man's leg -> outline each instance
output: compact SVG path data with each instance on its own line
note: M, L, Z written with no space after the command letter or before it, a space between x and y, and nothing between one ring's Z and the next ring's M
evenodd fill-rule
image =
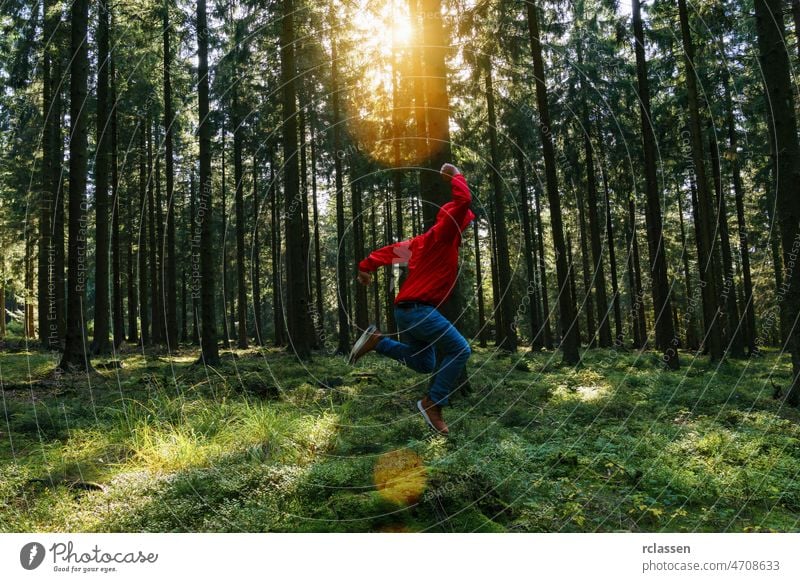
M421 373L430 373L435 369L436 359L435 351L432 345L417 339L412 333L408 335L412 340L406 344L383 336L375 348L378 353L396 360ZM398 326L398 330L402 333L415 325L417 321L407 317L409 310L397 308L395 312L395 318Z
M449 321L438 310L431 308L423 316L419 318L416 325L409 330L409 334L419 341L426 341L433 344L439 351L440 361L434 380L429 389L429 398L436 405L447 405L449 395L457 389L459 377L465 366L471 352L468 342Z

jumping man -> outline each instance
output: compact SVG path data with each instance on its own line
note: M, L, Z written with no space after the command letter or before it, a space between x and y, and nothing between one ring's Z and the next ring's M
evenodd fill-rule
M354 345L348 360L353 363L372 350L396 360L421 373L436 372L427 396L417 402L417 408L429 426L439 434L447 435L449 430L442 416L442 406L448 405L448 397L458 386L458 380L471 353L468 342L438 310L452 292L458 273L458 254L462 233L475 217L470 209L471 194L464 177L454 165L445 163L440 170L442 178L451 184L452 200L440 208L434 224L426 232L408 240L392 244L374 251L358 265L358 282L364 285L371 284L372 274L378 267L407 262L408 274L395 299L395 319L398 330L408 338L407 344L383 336L376 326L370 325ZM437 350L440 359L437 363Z

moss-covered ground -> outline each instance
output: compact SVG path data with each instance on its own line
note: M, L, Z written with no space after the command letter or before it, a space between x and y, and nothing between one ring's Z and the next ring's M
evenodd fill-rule
M788 358L767 350L760 358L716 364L684 354L680 372L663 371L656 354L591 349L578 368L560 366L558 353L521 353L511 356L477 347L468 365L471 391L455 395L445 415L453 433L448 439L431 435L413 406L429 379L371 354L352 369L340 357L317 355L305 365L278 349L223 351L223 363L214 369L196 364L197 351L186 347L173 356L128 350L112 358L93 359L95 371L87 375L54 376L55 356L37 351L0 352L0 531L460 531L797 531L800 515L800 414L783 403L774 386L786 385L790 370Z

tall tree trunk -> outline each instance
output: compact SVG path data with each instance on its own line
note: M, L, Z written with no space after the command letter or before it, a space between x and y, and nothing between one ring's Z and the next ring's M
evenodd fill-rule
M638 90L643 138L646 200L646 219L652 294L655 320L655 345L664 352L663 359L668 369L679 369L678 347L679 342L674 329L668 277L667 272L665 245L657 179L655 137L653 130L650 102L650 94L644 40L644 35L640 9L640 0L632 0L632 11L634 27Z
M417 0L422 22L422 71L425 79L424 88L425 113L426 117L427 157L420 165L427 168L422 170L420 194L423 203L422 210L423 231L429 229L434 223L438 211L451 197L450 187L440 178L438 171L445 162L450 162L452 157L449 124L449 102L445 56L449 46L449 40L442 21L442 0ZM455 325L459 326L459 316L463 309L464 301L461 281L456 279L446 302L440 306L440 312Z
M541 202L538 188L534 185L534 191L536 230L536 241L538 253L539 284L538 289L542 304L542 317L544 329L544 347L549 350L553 348L553 336L550 321L550 314L548 292L547 278L544 249L544 231L543 222L541 216Z
M573 259L571 235L567 230L567 239L566 243L567 247L567 257L569 273L569 293L574 304L577 303L577 291L575 270L576 271ZM579 323L576 316L575 326L576 340L579 347L581 343L580 330Z
M254 330L257 345L263 346L264 342L262 334L263 325L262 312L261 279L261 266L259 233L260 229L259 219L260 205L258 195L258 164L256 152L254 149L252 164L253 208L253 234L251 255L253 296Z
M139 203L138 242L137 246L139 283L138 287L139 297L139 310L141 321L141 337L143 346L150 344L150 331L148 301L148 270L147 266L148 252L148 214L147 210L149 198L147 194L150 188L149 171L149 122L143 116L140 127L139 170Z
M161 163L160 150L155 158L156 182L155 188L156 196L155 200L157 248L157 257L156 262L157 268L158 290L157 300L158 304L158 323L159 343L165 344L166 340L165 293L166 284L165 277L165 255L166 251L165 222L165 218L163 213L164 203L162 192ZM155 124L155 128L158 136L158 124Z
M682 252L681 252L683 264L686 299L687 303L685 323L686 327L686 347L692 350L697 350L699 346L696 329L696 322L693 291L691 281L691 272L689 268L689 263L688 246L686 240L685 226L684 221L682 200L683 194L679 189L677 198L678 202L678 210L680 225Z
M392 265L384 271L385 293L384 295L386 316L386 322L385 331L389 334L396 334L396 325L393 312L394 308L395 291L395 287L397 279L395 276L395 265ZM384 245L390 244L396 240L393 235L392 199L394 184L392 190L387 189L383 197L384 219ZM393 171L393 182L397 171Z
M609 264L611 273L612 293L612 300L614 313L615 329L615 346L622 346L624 337L622 322L620 302L620 296L616 256L614 231L612 217L611 208L610 195L605 164L605 158L601 162L601 171L604 191L606 235L609 249Z
M270 189L269 196L271 207L271 248L273 307L273 325L274 333L273 342L275 346L285 346L285 323L283 309L282 290L281 245L280 212L279 191L276 182L274 151L270 145L269 154L270 176Z
M497 253L496 230L494 226L495 222L495 212L493 205L489 207L489 222L490 264L492 280L492 313L495 323L494 329L495 333L495 342L498 347L503 344L503 333L505 329L502 319L503 314L500 308L500 299L501 295L499 279Z
M159 306L160 287L159 283L158 252L160 241L158 234L156 198L153 190L160 190L159 181L159 167L158 156L153 154L153 142L157 142L157 138L154 134L155 127L148 122L148 211L149 247L150 295L150 301L151 341L153 345L159 344L162 339L160 332L162 328L161 323L161 314Z
M88 0L74 0L71 9L71 46L72 56L70 68L70 130L68 252L68 264L66 330L65 344L59 368L65 372L81 370L88 371L90 364L86 348L85 295L86 273L86 246L85 219L87 168L87 115L86 108L88 72L89 63L87 42Z
M230 331L235 325L235 320L232 303L227 299L231 287L228 274L228 258L227 247L228 225L227 200L226 157L226 132L225 115L223 106L221 125L221 147L220 151L221 165L221 219L222 223L221 232L222 278L222 319L223 347L229 348ZM231 306L229 318L229 304Z
M631 195L628 202L628 212L629 254L630 262L629 266L631 282L631 301L632 319L634 331L633 340L633 346L638 349L643 349L647 343L647 332L645 315L644 292L642 287L640 258L636 225L635 206Z
M726 353L735 358L744 358L744 347L745 323L739 316L733 261L730 243L726 201L722 184L719 149L715 136L711 133L709 137L716 206L716 213L720 235L724 275L721 295L726 308L726 329L723 334L727 342ZM708 127L709 131L713 131L713 124L709 122Z
M753 289L750 262L750 254L748 236L748 229L744 213L744 193L738 157L738 135L735 127L733 105L729 83L729 76L725 75L723 80L726 106L726 117L729 145L729 153L735 198L739 238L739 244L742 264L744 295L743 307L746 332L745 341L749 355L753 355L757 349L755 342L756 334L756 324L753 297ZM800 2L795 2L796 6Z
M64 344L66 332L66 312L67 302L66 298L65 255L64 225L65 215L64 209L65 189L65 182L62 171L64 152L62 133L63 96L60 87L56 86L53 96L53 110L58 114L51 138L55 140L53 174L52 181L55 194L53 213L53 230L51 234L53 247L53 271L51 278L54 283L55 289L53 297L55 303L54 311L57 333L55 346L59 348ZM63 51L59 49L54 60L52 79L62 79L62 75L65 68L65 60Z
M192 285L191 319L192 321L191 343L197 345L200 341L200 332L199 328L200 320L200 310L201 290L199 276L199 261L200 237L197 231L198 213L197 215L198 198L196 190L195 175L195 168L193 164L190 173L190 233L191 241L190 248L191 258L190 262Z
M303 227L302 214L297 207L301 196L297 157L298 141L296 90L295 42L294 23L294 0L283 0L282 5L283 11L280 37L281 49L282 119L285 187L286 229L287 299L288 326L290 347L298 358L307 359L310 355L310 343L308 335L308 304L305 262L306 258L303 254Z
M172 96L170 68L172 59L171 46L171 25L169 15L171 0L163 0L163 80L164 102L165 145L166 223L166 244L160 243L165 247L166 257L162 268L164 284L162 291L164 302L165 337L168 350L176 349L178 341L177 336L178 326L177 322L176 257L174 194L173 126L175 119L172 108Z
M397 55L395 51L392 60L392 126L393 150L392 194L394 198L395 206L394 212L396 223L394 236L391 235L391 221L387 222L387 231L386 244L404 240L403 223L403 198L402 183L404 174L401 169L402 164L401 155L401 142L405 137L399 117L400 101L398 97L399 91L398 76L401 74L397 63ZM407 267L399 266L399 276L396 282L396 269L394 265L387 272L388 277L386 301L387 309L387 326L390 333L396 332L396 324L393 311L393 307L395 296L395 288L399 289L407 275Z
M359 163L356 159L351 164L351 206L353 214L352 222L353 226L353 234L354 256L359 260L366 256L363 220L363 202L360 175L356 173L356 167ZM358 335L369 326L369 320L367 300L367 288L360 284L355 287L355 321Z
M332 36L331 41L332 48L331 59L331 94L333 113L334 174L335 180L336 202L337 246L338 333L337 354L345 354L350 351L349 314L348 289L350 279L346 252L343 179L340 98L338 81L339 77L339 65L336 39Z
M588 132L589 125L587 116L586 132L584 136L584 146L586 158L587 185L589 225L593 265L592 279L594 283L598 309L599 333L599 347L610 347L612 343L609 318L610 312L607 296L605 274L601 242L601 225L598 212L597 189L593 150ZM613 239L608 240L609 247L613 247Z
M200 246L200 285L202 322L201 363L208 365L218 365L219 355L215 325L214 303L215 299L214 280L212 218L211 147L212 130L209 115L208 41L208 33L206 9L206 0L198 0L197 11L198 65L198 109L200 122L199 129L199 165L200 171L199 184Z
M112 202L112 242L111 247L112 269L112 324L114 347L118 347L125 341L125 328L123 310L123 297L121 263L121 245L120 214L121 210L119 184L118 147L118 118L115 59L112 53L110 63L111 121L111 157L112 189L113 193ZM114 24L113 13L111 19L111 26L113 31Z
M135 215L134 210L133 197L128 189L126 197L126 221L125 230L126 260L126 274L128 309L128 334L127 339L130 344L135 345L139 342L138 319L139 315L138 308L138 288L136 280L136 270L134 264L134 255L133 251L134 239L134 232L136 232L137 224L134 218ZM134 130L134 138L137 131L141 134L141 128L138 124ZM133 143L133 137L131 143Z
M712 361L719 361L723 356L722 327L718 285L720 277L720 271L714 246L714 232L712 228L713 212L711 197L706 174L698 99L696 73L694 65L694 48L692 43L685 0L679 0L679 7L686 73L686 80L692 150L692 160L697 181L698 199L696 222L698 245L698 264L702 289L705 330L705 343Z
M591 245L593 268L591 279L594 285L597 303L598 327L599 334L598 338L600 347L611 347L611 337L609 315L610 310L607 299L606 285L600 234L601 229L597 206L597 187L594 158L594 152L591 142L590 135L591 127L589 101L583 75L580 75L580 88L582 104L582 111L583 141L586 164L586 169L589 224L589 234ZM582 39L578 36L577 53L579 67L583 70L583 46ZM576 8L576 16L580 21L584 21L583 3L577 3ZM613 240L609 238L609 247L613 247Z
M311 142L310 146L312 193L314 250L315 262L315 271L314 275L316 291L315 294L316 306L316 323L317 333L321 339L326 336L324 329L324 312L322 278L322 268L320 232L317 185L317 172L316 129L315 116L312 115L311 122Z
M492 67L490 58L486 57L484 62L485 82L485 91L488 113L488 129L489 133L491 165L490 171L493 189L494 226L496 245L499 291L500 289L499 306L503 330L498 335L498 345L508 352L515 352L517 348L517 338L514 320L514 302L505 213L505 199L502 182L499 170L501 164L497 134L497 126L492 75Z
M237 332L237 347L244 349L248 348L247 327L247 296L245 272L245 247L244 234L245 230L243 182L244 177L243 162L243 141L242 118L238 94L238 88L233 88L234 93L232 109L234 133L234 163L235 185L235 205L236 223L235 227L236 243L236 259L237 293L236 310L238 323Z
M298 78L299 84L297 93L299 106L297 120L298 118L300 166L300 205L302 232L302 253L307 269L310 267L309 257L311 243L308 190L308 156L307 133L307 112L308 104L305 83L305 72ZM319 348L319 340L314 322L313 313L309 312L306 319L307 333L311 347L315 349ZM307 270L305 278L307 287L306 293L309 309L313 308L312 298L313 288L313 279ZM299 48L301 61L303 57L303 44Z
M582 311L582 305L585 305L587 325L587 347L595 347L596 343L596 327L594 313L594 303L592 293L591 275L589 264L589 255L587 237L587 229L585 217L585 207L582 189L580 187L575 188L579 222L579 239L582 267L582 273L584 294L583 296L584 300L581 304L577 295L574 300L578 306L578 312Z
M57 157L59 151L60 127L60 107L56 108L58 88L61 79L55 77L53 73L58 67L56 63L60 58L54 36L60 20L59 8L50 0L43 0L43 53L42 74L44 129L42 139L42 197L40 201L38 265L38 305L39 339L43 347L55 350L59 348L60 343L55 308L55 288L62 282L55 279L54 264L55 247L53 239L55 206L59 187L60 161ZM0 305L0 319L5 323L4 301Z
M542 345L542 327L540 323L539 303L536 288L537 283L535 269L536 254L534 248L531 227L529 204L530 197L528 193L527 174L524 155L519 147L516 152L517 169L519 184L519 208L522 219L525 253L526 272L528 283L526 290L528 301L527 307L531 332L531 347L536 350L541 349Z
M374 317L374 324L381 330L381 310L380 293L379 276L374 276L372 283ZM378 248L377 243L376 205L375 205L374 199L370 209L370 228L371 248Z
M422 25L422 69L424 77L426 128L428 145L427 170L422 171L422 187L421 192L423 203L423 227L426 231L434 223L439 208L450 199L450 191L437 172L443 164L451 160L451 154L449 124L449 103L446 74L445 55L449 43L442 22L441 9L441 0L418 0Z
M565 292L568 288L568 269L565 248L560 196L556 167L556 162L552 136L552 128L547 100L545 77L537 10L536 5L531 1L527 5L528 26L533 60L537 102L540 120L539 125L545 163L547 192L550 210L552 234L556 255L556 264L561 333L561 344L564 362L571 364L577 364L579 360L579 344L575 304L570 293Z
M800 56L800 0L792 0L792 9L794 29L795 33L796 46L798 53L799 58Z
M95 184L96 234L94 324L94 335L91 347L92 354L105 354L110 352L109 331L110 312L109 289L109 205L108 201L111 142L109 118L109 18L108 14L109 6L107 0L100 0L97 15L98 20L97 31L97 99L96 103L97 119L96 129L97 135L97 150L94 167Z
M793 91L783 17L784 3L780 0L755 0L756 24L760 62L764 76L767 96L772 108L772 125L776 152L776 205L781 234L784 261L786 265L793 265L800 250L800 198L797 194L797 185L800 181L800 146L794 106ZM787 392L786 399L791 406L796 407L800 404L800 326L797 321L800 314L800 268L787 269L787 278L782 289L787 321L789 325L787 342L792 361L792 375Z
M485 308L483 288L483 282L481 258L478 222L476 219L473 223L474 248L476 267L476 280L478 300L478 313L479 337L480 347L486 347L487 343L487 326L485 314Z

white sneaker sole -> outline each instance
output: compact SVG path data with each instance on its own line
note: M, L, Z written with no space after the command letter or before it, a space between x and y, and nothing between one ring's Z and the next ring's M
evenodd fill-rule
M417 400L417 407L430 429L439 434L439 431L435 427L431 421L424 408L422 405L422 400Z
M355 343L348 357L348 364L354 364L356 360L356 355L377 329L376 325L370 325L362 334L359 338Z

